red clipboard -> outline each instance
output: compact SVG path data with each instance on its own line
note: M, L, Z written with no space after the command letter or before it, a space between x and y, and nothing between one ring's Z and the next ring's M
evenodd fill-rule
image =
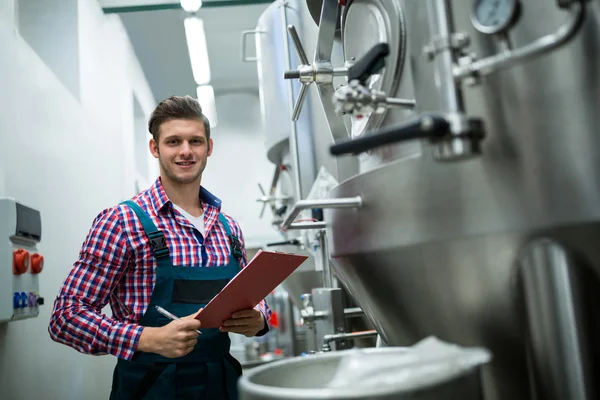
M201 322L201 328L218 328L222 326L224 321L231 318L232 314L239 311L253 308L266 297L306 260L309 256L259 250L255 256L203 309L195 318Z

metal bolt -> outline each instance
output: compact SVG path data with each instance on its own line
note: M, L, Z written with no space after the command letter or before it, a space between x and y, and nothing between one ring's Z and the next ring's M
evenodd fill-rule
M427 132L430 131L433 127L433 119L430 117L424 117L422 120L421 124L421 128L422 130Z

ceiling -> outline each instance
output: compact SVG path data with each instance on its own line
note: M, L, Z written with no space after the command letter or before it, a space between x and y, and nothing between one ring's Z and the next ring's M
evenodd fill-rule
M104 0L105 12L110 5L110 13L118 13L123 22L151 89L157 102L172 95L188 95L196 97L196 85L193 78L187 46L183 21L186 15L177 2L162 0L162 5L157 5L161 0ZM251 62L243 62L241 58L241 31L253 29L262 13L273 2L240 0L218 1L213 0L213 4L201 8L197 14L204 22L211 73L211 83L216 95L233 92L256 92L258 88L256 64ZM247 47L248 56L254 56L254 43L250 34ZM203 4L208 5L209 0L205 0ZM231 5L237 2L244 5Z

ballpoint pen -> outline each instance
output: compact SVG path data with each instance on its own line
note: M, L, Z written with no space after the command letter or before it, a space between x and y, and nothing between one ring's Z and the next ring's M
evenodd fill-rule
M181 321L182 320L178 317L169 312L163 308L159 306L155 306L156 310L162 315L170 319L175 320ZM199 333L197 334L201 334L203 333L199 330L195 330Z

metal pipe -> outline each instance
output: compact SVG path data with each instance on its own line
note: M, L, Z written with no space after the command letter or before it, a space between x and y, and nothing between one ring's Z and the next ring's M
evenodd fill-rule
M520 284L526 312L526 335L531 364L531 370L537 397L547 400L574 399L589 399L594 386L592 375L593 367L591 345L596 338L585 334L586 317L590 311L584 283L586 278L583 267L579 265L561 244L551 239L540 238L526 245L520 259Z
M303 196L301 189L299 158L296 121L292 119L291 122L291 133L289 141L290 151L292 158L292 164L294 180L294 188L296 193L297 199L301 199ZM282 21L282 31L284 46L284 53L286 65L286 70L291 70L291 65L288 32L287 29L286 0L280 0L281 15ZM289 112L292 117L294 114L295 108L293 92L293 84L291 80L288 80Z
M570 23L563 25L555 33L544 36L531 43L513 51L508 51L476 61L470 64L455 67L453 72L455 79L460 80L472 76L483 75L487 75L537 57L553 50L569 41L576 33L582 25L584 17L584 7L579 1L572 4L570 10L572 17Z
M309 209L346 208L357 208L362 207L363 203L361 196L357 196L352 198L326 199L301 200L296 203L282 224L282 229L290 229L294 220L302 210ZM322 222L317 222L315 223L311 223L311 226L319 224L323 229L327 226Z
M344 340L348 340L364 338L376 336L379 334L376 330L371 330L369 331L365 331L349 333L330 334L323 337L324 345L328 345L331 342L335 342Z
M390 106L397 107L401 107L412 108L416 107L416 101L414 100L403 99L397 98L392 98L388 97L387 99L386 97L385 103Z
M344 67L339 67L337 68L333 68L333 76L337 77L342 76L347 76L348 72L348 68Z
M344 313L346 318L350 318L363 316L364 314L363 310L359 307L355 307L351 308L348 308L344 309Z
M286 228L281 228L289 231L290 230L302 230L321 229L325 229L327 226L325 222L318 221L320 222L305 222L293 223Z
M332 272L329 262L329 255L327 247L326 235L324 231L320 231L318 235L319 254L322 265L323 275L323 283L325 288L332 288L337 287L337 284L334 285L335 279Z
M436 74L439 81L439 96L443 109L439 111L447 113L462 113L464 109L462 94L460 90L453 79L453 68L457 61L455 49L449 48L439 52L435 57L434 61ZM427 4L428 8L429 24L433 37L446 38L451 38L454 32L454 27L451 9L450 0L430 0Z
M310 65L305 51L298 34L296 28L292 25L287 25L287 20L284 20L285 23L284 26L287 26L287 33L288 31L292 39L298 55L299 56L301 65Z

